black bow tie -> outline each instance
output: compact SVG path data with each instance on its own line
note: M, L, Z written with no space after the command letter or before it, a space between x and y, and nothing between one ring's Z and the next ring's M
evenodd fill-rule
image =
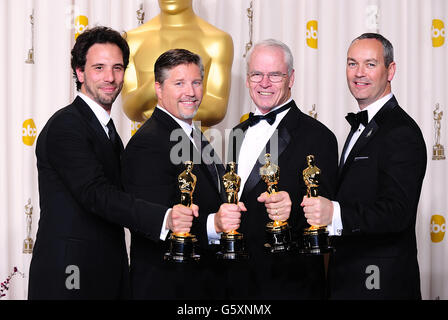
M367 126L368 122L368 114L367 110L365 110L354 114L356 113L348 113L346 117L345 117L347 121L348 121L352 128L352 130L356 130L359 126L361 123L365 126Z
M268 113L264 115L255 115L251 112L249 115L249 126L253 126L255 125L262 120L265 120L271 125L275 122L277 114L282 112L290 108L290 104L288 104L284 106Z

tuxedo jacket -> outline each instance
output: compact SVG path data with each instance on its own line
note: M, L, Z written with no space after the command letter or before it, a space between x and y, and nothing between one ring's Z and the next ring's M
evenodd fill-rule
M132 230L131 247L131 279L133 295L135 299L210 299L216 297L220 291L217 278L218 274L212 269L215 262L213 252L209 251L206 224L208 214L217 212L220 206L224 202L224 198L218 190L217 175L212 166L204 162L184 131L174 119L164 111L156 108L151 116L130 140L122 157L123 181L126 190L140 198L166 206L171 207L180 203L181 198L178 183L178 177L185 169L184 161L194 160L192 173L198 178L193 195L193 203L199 206L199 217L194 219L191 231L197 238L199 243L198 250L201 256L200 263L188 264L169 262L165 262L163 258L168 249L169 241L152 242ZM222 165L217 163L220 178L225 173Z
M354 146L340 170L337 200L340 204L343 229L342 236L333 237L336 252L329 266L331 294L332 299L420 299L420 283L415 230L417 207L426 167L426 148L421 131L415 122L398 104L393 96L378 112L368 124Z
M137 230L150 239L157 239L164 214L167 208L136 199L122 191L119 158L100 123L90 108L81 98L77 97L71 104L55 113L49 120L38 137L36 150L40 201L40 220L30 268L29 291L29 299L106 299L129 298L129 271L123 226Z
M299 256L297 247L288 254L272 254L264 251L265 237L265 226L270 221L264 203L257 202L257 197L268 189L265 183L260 177L259 170L264 163L257 161L252 170L244 186L240 200L245 204L248 211L242 213L241 227L237 230L243 233L248 254L249 273L252 277L247 283L240 279L250 290L249 295L261 299L319 299L324 297L325 277L323 258L319 256ZM272 153L272 162L278 165L280 169L280 176L277 190L288 192L292 202L292 208L288 222L292 229L292 236L296 242L305 228L309 227L300 204L306 192L306 188L302 173L307 166L306 156L315 155L315 165L321 169L321 177L320 194L330 196L334 194L337 175L337 164L338 158L337 141L333 133L320 122L300 111L293 100L289 110L277 127L278 139L278 160ZM239 129L245 133L249 126L249 121L247 120L234 128L231 134L230 141L231 158L237 162L241 149L242 139L238 139L236 135ZM263 150L260 159L265 159Z

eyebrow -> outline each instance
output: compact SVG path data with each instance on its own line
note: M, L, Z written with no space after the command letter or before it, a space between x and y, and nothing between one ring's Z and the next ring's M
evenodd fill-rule
M255 71L252 71L248 73L249 75L257 73L260 74L284 74L284 72L280 71L273 71L265 73L264 72L253 70ZM286 71L285 73L287 73Z
M373 58L369 58L371 59L364 60L363 62L374 62L378 63L378 60ZM358 62L355 58L348 57L347 60L347 62L351 61Z
M184 82L186 81L185 78L179 78L177 79L173 79L170 81L177 82ZM203 79L201 78L196 78L191 80L192 82L197 81L203 81Z
M90 65L93 67L100 66L104 66L107 64L101 63L97 63ZM124 68L124 64L120 63L115 63L117 64L113 64L113 67L119 66Z

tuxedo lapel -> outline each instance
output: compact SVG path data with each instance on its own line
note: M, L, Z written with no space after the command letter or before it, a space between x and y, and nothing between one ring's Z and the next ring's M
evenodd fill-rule
M247 120L241 123L232 130L232 133L229 140L229 145L227 158L229 162L235 162L236 164L236 173L237 171L238 161L241 148L244 139L248 128L249 128L249 121Z
M345 142L341 155L339 162L339 168L338 172L340 176L341 173L345 163L344 162L344 156L348 147L350 141L352 137L356 130L354 130L352 129L349 133L349 134Z
M291 136L286 128L287 127L281 126L279 124L278 133L278 156L275 158L275 154L272 154L272 152L271 151L271 156L273 155L274 157L272 158L277 164L278 160L283 152L289 144L291 140Z
M169 115L160 109L156 108L153 113L152 117L157 121L163 125L170 134L175 130L180 130L180 135L177 141L174 141L175 144L180 143L186 143L180 148L184 151L188 150L187 154L182 151L182 162L189 160L193 161L195 167L203 171L206 176L211 181L217 192L219 192L218 183L220 183L222 175L218 179L218 175L224 170L216 160L216 154L212 147L199 129L195 129L200 132L200 137L197 137L202 141L198 142L198 147L202 149L205 148L205 153L201 153L194 145L191 140L177 122ZM203 154L207 153L214 154L212 164L210 159L204 159ZM225 199L225 195L221 192L223 199Z
M221 182L225 170L222 165L221 161L210 143L206 137L200 131L201 139L201 162L206 168L217 192L218 192L223 196L223 200L225 200L225 193L223 193L223 186ZM195 129L199 131L199 129Z
M345 169L349 167L353 161L356 155L359 155L359 153L373 138L377 132L379 128L375 120L376 119L372 119L367 126L363 131L361 135L358 139L347 157L345 162L342 167L341 174L341 175L344 173ZM350 142L349 138L352 138L350 137L346 140Z
M187 161L192 161L195 165L199 163L200 155L194 146L189 137L177 122L169 115L165 112L159 109L160 108L155 108L151 118L146 121L154 121L165 130L170 138L170 144L173 149L176 145L176 150L174 153L176 156L180 156L180 158L176 163L179 161L182 163L181 166Z
M79 112L87 122L90 126L97 134L102 140L103 142L107 142L109 140L101 124L93 112L84 100L78 96L77 96L74 101L73 103Z
M396 106L398 106L398 103L394 96L385 103L385 104L370 121L354 145L352 149L346 159L345 163L343 163L343 159L345 151L352 137L353 133L351 132L348 137L345 143L341 158L339 170L339 178L341 179L343 175L352 163L355 157L359 155L361 151L365 148L374 137L377 133L380 128L382 123L392 109Z
M257 160L244 186L244 188L242 194L244 194L250 192L257 184L260 180L260 178L259 171L262 165L259 160Z
M74 100L73 104L80 114L85 120L95 133L95 135L100 142L101 147L104 148L105 152L108 152L116 156L113 158L117 160L119 163L120 159L120 155L116 153L113 144L110 140L101 124L93 112L84 100L78 96ZM121 139L117 131L117 138L120 145L120 154L124 149L123 144Z
M216 166L218 173L219 177L220 189L220 195L223 202L224 204L227 200L225 189L223 183L222 177L224 176L225 172L225 166L221 163L217 163Z

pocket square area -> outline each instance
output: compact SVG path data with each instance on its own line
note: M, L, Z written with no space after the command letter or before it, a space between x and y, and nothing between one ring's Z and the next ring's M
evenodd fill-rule
M360 157L356 157L355 156L354 161L366 160L370 158L367 156L358 156Z

